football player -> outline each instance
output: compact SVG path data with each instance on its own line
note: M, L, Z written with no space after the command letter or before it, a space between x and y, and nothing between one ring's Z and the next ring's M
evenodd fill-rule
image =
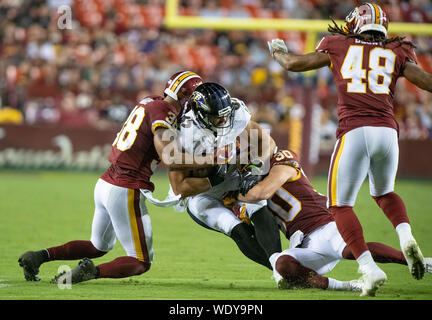
M374 295L376 290L387 280L386 274L376 265L364 239L362 227L353 209L358 192L365 178L369 176L370 191L371 195L393 225L398 235L402 251L407 261L409 270L415 279L421 279L425 271L425 262L420 249L412 233L410 223L403 200L393 191L398 164L398 126L394 114L394 92L397 79L403 77L420 88L432 92L432 75L423 70L418 66L412 43L397 37L388 38L388 17L381 7L373 3L366 3L353 9L346 19L346 24L343 28L336 25L328 27L331 35L325 36L318 45L315 52L300 55L289 52L284 42L278 38L268 42L270 53L279 64L289 71L300 72L326 67L331 69L338 92L338 119L337 140L331 160L328 182L328 204L336 222L339 231L359 264L359 271L365 279L368 295Z
M333 290L362 291L361 295L370 294L366 290L364 280L339 281L328 277L323 276L334 268L338 262L344 259L354 259L351 249L347 246L337 228L333 216L327 208L327 198L315 190L304 173L297 156L292 150L280 150L273 158L271 162L271 168L267 176L248 191L245 196L239 195L238 200L252 203L267 200L267 206L276 219L280 229L289 241L289 249L273 254L270 259L273 267L276 272L274 277L279 288L298 287L308 287ZM375 261L382 263L397 263L406 265L407 261L401 251L377 242L368 242L367 245ZM432 272L432 258L426 258L428 272Z
M223 198L229 191L238 190L240 180L252 182L259 176L252 173L254 166L245 164L245 168L241 174L238 173L237 164L231 163L217 166L210 171L199 172L192 170L170 171L169 175L171 184L174 194L181 195L186 205L180 211L186 209L193 220L203 227L222 233L233 239L243 254L252 260L270 269L271 267L269 260L270 255L281 250L280 237L277 225L265 206L265 201L255 204L246 204L254 226L243 222L229 209L224 206ZM190 99L191 109L185 116L180 126L181 136L188 137L182 142L187 152L194 152L217 147L230 146L237 149L236 141L246 141L255 160L255 164L269 162L274 152L276 146L272 138L257 124L250 120L250 113L243 102L230 96L225 88L215 83L205 83L196 88ZM256 143L247 143L254 133L257 137Z
M157 205L168 206L176 203L177 199L156 200L151 196L155 186L150 180L157 163L161 161L169 168L192 168L213 166L214 155L192 158L196 161L186 165L183 161L169 161L165 150L170 141L163 136L172 130L189 97L202 80L198 74L190 71L184 71L173 74L166 85L164 96L150 96L140 101L130 114L113 143L109 159L111 165L96 183L94 194L95 207L90 240L77 240L61 245L38 251L29 251L19 256L19 265L23 268L25 279L29 281L39 281L38 273L41 264L50 261L83 259L70 273L58 275L52 280L53 283L69 281L76 283L97 278L122 278L141 274L149 270L153 257L151 221L145 203L146 199ZM95 266L91 259L103 256L114 247L116 236L126 251L126 256L119 257L109 262ZM180 158L184 160L188 155L181 153Z

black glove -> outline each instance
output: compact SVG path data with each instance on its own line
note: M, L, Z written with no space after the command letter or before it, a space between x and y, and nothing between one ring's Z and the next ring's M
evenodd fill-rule
M262 166L262 162L260 162L255 165L256 164L250 164L244 168L244 169L240 174L240 181L239 192L244 196L246 195L248 191L256 185L262 179L262 175L260 175L260 169Z
M223 182L224 181L227 170L227 164L222 164L224 165L218 165L213 168L210 173L208 177L211 187L213 187Z

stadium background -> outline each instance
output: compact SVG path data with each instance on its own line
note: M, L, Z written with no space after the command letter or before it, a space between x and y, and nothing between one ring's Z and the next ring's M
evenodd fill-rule
M254 0L234 1L186 1L66 0L54 1L0 0L0 195L0 299L80 299L173 299L330 300L362 299L355 293L314 290L275 290L270 271L246 259L229 238L213 233L193 223L187 215L149 205L153 227L156 258L150 271L143 276L120 280L103 279L74 286L73 290L61 290L47 283L62 265L76 266L76 261L48 263L41 268L41 283L26 282L17 263L18 256L25 251L58 244L74 239L88 239L93 215L93 188L98 177L108 166L107 159L111 144L122 122L138 100L149 93L160 93L169 75L180 69L195 69L208 81L220 81L236 96L246 101L256 120L269 128L281 147L288 146L300 152L316 190L325 193L329 157L334 141L336 92L328 70L301 74L284 72L269 56L266 41L277 36L286 39L291 50L302 52L313 48L324 32L292 31L306 21L308 26L323 30L330 15L340 21L357 1L303 0L263 1ZM404 198L415 234L425 256L431 256L432 246L430 228L432 223L429 202L432 185L432 132L432 95L417 91L402 79L398 82L396 115L400 125L400 176L419 177L423 179L398 179L396 189ZM389 14L391 21L409 23L406 32L419 31L420 35L406 35L416 42L418 58L423 68L432 73L432 37L424 33L431 32L432 8L430 1L393 1L378 1ZM413 280L404 266L385 264L389 281L374 299L395 300L432 300L431 275L420 281ZM291 20L274 20L277 30L235 30L229 25L207 28L184 29L175 27L179 20L170 18L170 29L165 26L166 13L174 14L172 5L166 12L165 4L178 4L178 16L212 21L211 16L295 19ZM356 206L367 240L380 241L396 248L400 245L391 225L370 197L366 183L361 189ZM329 275L337 279L350 280L358 275L356 261L347 261L337 265ZM152 177L156 185L155 196L162 199L168 190L167 175L163 172ZM98 263L107 262L125 253L118 241L113 251L98 259ZM71 9L71 29L64 29L62 14L69 11L57 11L63 5ZM290 25L289 32L278 29ZM284 249L288 242L282 238ZM388 305L382 311L390 312Z
M253 113L253 119L271 130L280 147L290 147L301 155L307 174L326 173L336 130L336 93L331 74L327 68L314 72L299 74L285 71L269 56L266 41L277 36L286 40L290 50L300 53L313 49L324 32L309 32L291 30L298 25L294 22L290 30L233 30L230 25L218 24L216 28L187 29L166 27L165 18L168 3L180 17L219 18L257 18L292 19L305 20L313 21L334 19L341 21L357 1L311 0L307 1L289 0L270 1L258 0L185 0L181 1L83 0L0 0L1 41L0 46L0 166L23 168L59 168L102 169L107 166L106 157L115 133L137 101L149 94L160 94L168 77L179 69L190 69L199 73L207 81L217 81L227 87L233 96L243 99ZM432 177L432 169L427 159L432 156L432 95L418 90L401 78L396 91L396 116L400 126L401 151L399 175L403 176ZM405 1L377 1L388 13L391 23L406 22L416 24L431 34L432 4L427 0ZM432 73L432 36L425 34L405 35L416 42L418 59L422 67ZM69 24L61 25L62 14L61 5L71 9ZM420 152L426 153L424 157L415 156ZM415 27L407 30L423 30Z

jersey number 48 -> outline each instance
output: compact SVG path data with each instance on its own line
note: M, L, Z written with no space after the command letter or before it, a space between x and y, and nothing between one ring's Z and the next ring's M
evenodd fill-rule
M348 50L340 70L342 77L350 80L347 85L347 92L352 93L366 93L367 85L374 94L389 94L389 87L391 83L395 65L396 55L392 50L378 47L371 50L369 56L368 63L369 70L363 69L363 55L364 47L361 45L351 45ZM362 81L366 78L366 82Z

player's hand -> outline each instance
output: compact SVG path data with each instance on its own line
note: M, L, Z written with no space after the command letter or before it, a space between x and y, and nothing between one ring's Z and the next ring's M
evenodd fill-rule
M288 52L288 49L285 43L282 39L274 39L272 40L267 42L271 56L274 58L274 52L278 50L285 52Z
M209 174L208 179L211 186L212 187L213 187L223 182L226 174L228 165L226 164L222 164L224 165L219 165L215 167L214 168L211 172L211 174Z
M248 191L254 187L262 178L260 167L261 168L263 164L260 160L257 164L250 164L246 166L240 174L240 178L239 193L245 197L248 192Z

